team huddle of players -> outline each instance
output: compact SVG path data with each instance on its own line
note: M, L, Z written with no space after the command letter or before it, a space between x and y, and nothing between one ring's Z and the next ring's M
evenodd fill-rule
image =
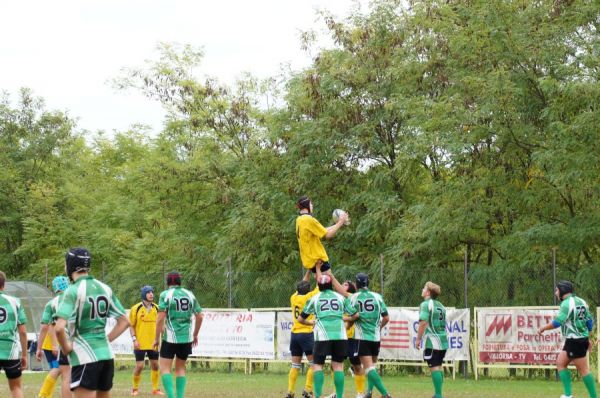
M57 295L45 306L36 357L40 360L44 354L51 368L38 394L41 398L52 397L57 379L61 376L61 394L63 398L109 397L114 375L114 355L109 344L126 330L130 330L136 360L131 395L138 395L141 376L146 356L151 364L152 395L183 398L186 386L186 361L197 341L203 318L202 309L192 292L181 287L181 275L175 271L167 275L167 289L160 294L157 306L154 302L154 292L151 286L141 287L141 300L131 308L129 317L110 287L90 276L91 255L86 248L72 248L66 252L65 267L67 277L59 276L52 281L52 288ZM351 364L359 398L371 397L374 390L378 390L382 397L391 397L377 371L382 328L389 322L388 310L381 295L369 290L369 276L359 272L354 281L337 282L321 239L331 239L348 220L348 213L342 213L334 225L324 228L312 215L313 203L307 196L297 200L299 214L295 222L301 261L307 272L290 299L294 319L290 342L292 365L289 373L287 398L294 398L296 382L302 367L302 359L305 355L310 364L301 398L322 397L325 378L323 368L326 358L330 356L335 392L328 397L343 397L344 387L343 362L347 357ZM593 321L586 302L575 295L573 285L567 281L560 281L554 293L561 301L558 315L552 322L539 329L539 333L560 327L566 342L556 362L564 390L563 398L572 396L569 364L573 362L582 377L590 397L597 398L594 378L589 372L587 353L593 347L589 337ZM7 276L0 270L0 369L5 371L12 398L24 398L20 375L27 364L26 315L20 300L3 292ZM446 309L437 299L441 292L440 286L427 281L421 293L424 300L420 306L419 323L415 347L424 349L423 357L430 368L436 398L442 398L443 372L441 368L448 345L446 334ZM109 333L105 332L108 317L116 319L116 324ZM318 287L310 289L311 274L315 275ZM174 362L175 384L171 373ZM161 379L164 392L159 388Z

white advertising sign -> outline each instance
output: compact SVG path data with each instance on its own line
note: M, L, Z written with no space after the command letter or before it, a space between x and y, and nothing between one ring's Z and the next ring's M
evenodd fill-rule
M558 309L516 308L478 308L477 313L479 362L492 363L541 364L554 364L563 344L563 340L559 328L548 331L541 335L536 332L539 328L551 322L556 316Z

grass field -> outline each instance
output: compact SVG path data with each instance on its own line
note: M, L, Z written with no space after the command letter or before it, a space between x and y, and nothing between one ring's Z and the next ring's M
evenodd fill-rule
M186 397L223 397L254 398L258 397L283 398L287 388L287 374L262 373L247 375L237 372L232 373L220 372L195 372L188 373ZM534 398L558 398L562 393L561 384L554 381L532 380L478 380L480 381L446 378L444 388L444 398L507 398L511 397ZM383 380L393 397L429 398L433 395L429 376L385 376ZM121 370L116 372L112 397L130 397L131 370ZM24 375L25 397L35 397L46 373L37 372ZM147 370L143 375L139 397L150 397L150 377ZM587 396L582 381L574 381L574 396L583 398ZM349 398L355 396L354 381L347 375L345 396ZM329 395L333 390L333 383L330 377L326 377L325 392ZM301 376L298 380L296 396L299 397L305 378ZM0 396L4 397L6 390L0 387ZM60 395L55 391L54 398Z

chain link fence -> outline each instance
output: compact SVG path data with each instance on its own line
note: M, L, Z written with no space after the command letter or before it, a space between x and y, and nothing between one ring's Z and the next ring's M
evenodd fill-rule
M338 281L354 280L357 272L367 272L371 278L370 289L381 292L388 306L416 307L421 303L421 289L428 280L440 284L442 291L440 299L447 307L468 308L479 307L556 305L553 288L555 280L568 279L575 284L577 294L586 300L591 308L600 305L600 266L572 266L559 264L554 266L551 256L545 264L512 264L505 266L491 266L480 264L464 264L458 263L437 267L396 267L387 265L383 256L378 256L369 269L360 269L334 264L333 271ZM288 307L290 296L295 292L296 283L304 276L304 269L299 266L293 268L275 271L248 271L237 269L234 260L227 259L216 266L205 269L182 270L183 286L193 291L204 308L257 308ZM112 287L125 307L129 307L140 300L140 288L145 285L154 286L156 295L165 288L165 275L175 268L165 261L159 266L130 270L126 275L112 271L104 263L93 269L92 274ZM37 275L31 280L49 287L54 276L47 272Z

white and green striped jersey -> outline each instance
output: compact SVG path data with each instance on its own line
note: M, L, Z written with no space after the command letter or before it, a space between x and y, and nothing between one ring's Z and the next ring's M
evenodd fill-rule
M125 310L109 286L95 279L91 276L87 275L78 278L63 294L62 298L59 302L56 318L62 318L68 322L73 349L69 356L70 364L74 366L106 360L114 358L105 329L108 317L117 318L125 315Z
M446 329L446 308L438 301L430 298L425 300L420 306L420 311L419 320L427 322L427 327L424 334L425 348L428 348L438 350L448 350L448 343Z
M378 342L381 338L380 333L381 323L382 317L388 314L387 308L381 295L377 293L370 291L366 288L364 288L350 296L350 301L353 307L357 309L359 313L359 317L355 324L354 338L358 340L362 340Z
M592 321L592 317L587 304L583 299L573 294L571 294L561 302L558 315L554 320L561 325L561 332L565 338L576 339L585 338L589 337L588 322Z
M193 326L192 319L193 315L203 311L196 299L195 295L190 291L179 286L171 286L168 290L161 292L159 299L159 312L166 312L165 325L165 329L163 333L162 340L171 343L189 343L193 341Z
M338 293L328 289L315 295L305 306L302 311L304 319L309 315L314 314L316 323L313 330L315 341L347 340L346 328L343 319L343 314L353 315L358 311L351 305L350 301Z
M21 350L20 338L18 331L18 326L26 323L27 319L23 308L20 299L6 294L0 290L0 360L15 360L20 358Z

